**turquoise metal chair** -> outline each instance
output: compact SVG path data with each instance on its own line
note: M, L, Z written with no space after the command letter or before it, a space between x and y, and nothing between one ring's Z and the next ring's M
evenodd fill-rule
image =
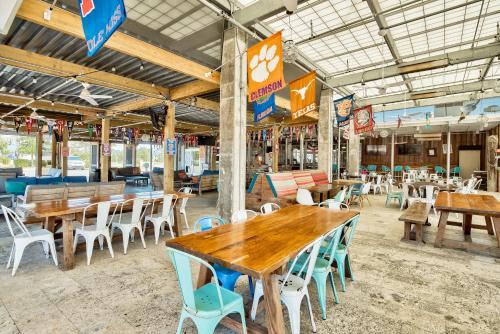
M214 264L213 267L217 273L218 283L225 288L231 291L234 291L236 283L238 279L241 275L241 273L222 266L218 264ZM205 231L211 229L214 225L214 221L219 226L226 224L221 217L215 216L204 216L197 220L194 225L194 232ZM252 278L250 276L248 277L249 283L250 296L253 297L254 293L254 290Z
M341 225L326 236L322 246L320 249L320 254L316 260L312 275L316 285L323 320L326 320L326 299L327 279L329 278L336 304L339 304L339 298L335 287L332 269L332 264L335 258L335 253L337 250L342 232L345 225ZM299 271L303 267L304 259L299 259L295 266L294 271Z
M343 203L347 204L348 206L350 203L351 199L352 191L354 187L354 185L353 185L349 187L344 197L344 199Z
M191 261L196 262L208 268L216 280L218 279L217 273L211 265L205 261L189 254L170 248L166 248L175 268L180 288L183 301L183 306L176 334L181 334L184 320L190 317L197 327L198 333L207 334L212 334L220 321L229 314L236 313L240 314L243 331L243 333L247 334L244 306L242 296L234 292L224 288L214 283L208 283L198 289L194 289L192 281Z
M407 164L404 168L405 172L409 173L411 169L412 168L408 165Z
M368 171L371 172L376 172L377 168L377 166L375 165L368 165L367 168Z
M333 164L332 167L332 171L334 174L338 172L338 166L337 164Z
M461 172L461 167L459 166L455 166L452 171L452 176L460 176Z
M387 183L388 186L387 191L388 189L387 194L385 205L386 206L387 206L390 200L398 200L399 206L400 207L401 207L403 200L403 192L401 191L394 191L393 187L394 187L388 180Z
M382 165L381 168L382 172L388 173L392 170L390 168L384 165Z
M351 205L355 196L359 203L359 199L361 198L363 186L363 183L355 183L357 184L353 184L352 187L350 197L350 202L349 204Z
M345 268L347 267L351 281L354 281L354 278L350 261L348 253L348 249L351 243L358 224L360 217L359 215L347 222L344 226L343 235L342 235L337 248L334 254L334 257L337 264L337 267L342 289L343 293L346 291L345 286Z
M436 174L440 174L441 175L445 173L446 173L446 171L443 167L439 166L435 166L434 169Z
M402 172L403 170L403 166L399 165L394 167L394 172Z

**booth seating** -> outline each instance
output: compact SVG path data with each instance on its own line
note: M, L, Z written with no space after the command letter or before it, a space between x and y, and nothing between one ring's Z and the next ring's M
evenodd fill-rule
M10 194L9 194L6 188L6 181L11 179L15 179L16 177L16 172L14 171L7 172L0 171L0 205L3 205L10 208L14 204L12 198L14 197Z
M260 206L265 203L277 203L281 208L296 204L296 196L298 188L309 188L318 185L328 183L328 177L323 171L315 170L307 171L285 172L279 173L258 173L254 175L247 192L246 201L248 209L259 210Z
M10 174L14 173L15 174L14 178L16 177L23 176L24 174L22 167L15 167L11 168L0 168L0 175L6 174Z
M192 177L193 186L192 187L193 190L198 192L201 196L203 190L204 191L213 190L217 190L218 186L219 170L205 170L201 175Z
M42 176L55 177L61 177L62 175L62 170L57 168L49 168L48 173L48 174Z

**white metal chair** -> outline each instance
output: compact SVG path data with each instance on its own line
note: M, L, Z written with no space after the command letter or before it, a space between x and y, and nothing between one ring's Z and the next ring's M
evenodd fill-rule
M381 195L382 193L382 175L377 175L376 180L374 184L371 184L371 188L373 192L373 194L376 194L378 189L378 191Z
M239 210L235 212L234 212L231 217L231 223L240 223L248 220L253 218L257 216L257 212L256 212L252 210Z
M318 204L319 207L326 207L333 210L340 211L344 209L347 210L349 210L349 206L347 204L340 202L337 201L333 199L329 199L325 201Z
M287 307L291 324L292 334L296 334L300 333L300 309L303 298L306 297L313 332L317 332L312 311L308 289L308 285L311 279L323 237L321 237L305 247L300 251L298 255L289 266L290 269L286 275L273 275L272 279L277 280L280 288L280 299ZM251 313L251 319L255 320L258 304L260 299L263 295L263 291L262 280L257 280ZM300 268L297 272L297 266Z
M179 213L183 215L187 229L189 226L187 219L186 206L189 198L182 198L181 201L181 205L179 209ZM192 194L192 188L188 187L183 187L178 190L178 193Z
M371 188L371 182L368 182L364 184L361 190L360 203L361 207L362 207L364 199L365 201L365 198L371 207L371 203L368 196Z
M420 199L420 197L418 197L418 195L417 191L413 185L408 183L404 183L402 184L403 194L403 198L400 209L402 211L406 204L409 206L414 202Z
M474 184L471 190L469 191L473 194L478 194L479 192L480 187L482 182L482 179L477 179Z
M2 210L10 232L13 238L14 239L6 269L9 269L13 259L13 265L12 276L14 276L18 268L25 248L30 244L36 242L42 242L43 250L47 258L49 257L49 247L56 267L58 264L54 240L52 232L45 229L42 229L30 232L22 222L21 218L12 210L2 205Z
M154 209L154 201L151 210L151 214L145 217L143 230L145 231L147 223L149 222L153 223L154 229L155 239L155 243L158 244L160 232L161 229L164 235L165 226L165 222L168 225L172 239L175 237L173 231L174 218L173 217L173 210L179 197L175 194L168 194L163 197L163 201L161 213L157 216L153 215Z
M124 254L126 254L128 249L129 237L134 241L134 237L135 229L139 230L140 237L144 248L146 248L146 244L145 244L141 221L146 211L147 207L143 209L144 203L144 199L140 198L136 198L125 201L121 204L120 209L120 214L118 222L112 222L111 227L111 237L113 237L114 229L120 229L122 233L123 238L123 242ZM123 208L131 203L133 204L132 211L131 215L123 215ZM128 219L126 218L131 217Z
M421 200L427 204L431 204L435 215L437 215L437 212L434 206L437 196L440 190L437 186L427 185L419 187L419 191ZM425 191L425 198L423 195Z
M313 199L310 191L306 189L299 188L297 191L296 200L299 204L312 206L313 205L317 205L317 203L315 203Z
M111 257L114 258L114 255L111 242L111 238L109 229L108 218L111 205L111 202L107 201L108 202L102 202L91 204L84 209L83 214L82 222L74 222L75 236L73 246L73 252L75 254L79 236L81 236L85 239L86 245L87 265L90 265L95 239L98 238L100 249L103 250L104 239L105 237ZM86 224L88 210L93 211L97 206L97 216L95 220L95 224ZM110 221L112 220L118 206L116 206Z
M272 213L281 209L279 205L275 203L269 202L271 203L266 203L261 206L260 209L261 213L264 215Z

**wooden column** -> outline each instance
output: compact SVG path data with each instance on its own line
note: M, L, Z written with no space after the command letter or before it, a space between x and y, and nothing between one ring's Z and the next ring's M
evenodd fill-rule
M42 176L42 159L43 153L42 149L43 145L43 135L40 131L36 133L36 174L34 174L38 177Z
M68 144L69 136L68 130L66 127L63 131L63 139L61 152L62 166L62 175L63 177L67 176L68 172L68 157L64 155L64 152L69 150Z
M304 150L304 132L302 128L300 129L299 146L299 152L300 162L299 160L300 166L300 170L303 170L304 168L305 153Z
M279 126L275 125L274 127L273 125L273 129L272 146L273 144L272 151L272 168L273 172L278 172L279 167L279 159L280 143L281 129Z
M174 178L174 161L175 155L166 155L166 145L167 139L175 139L175 104L172 102L168 102L168 109L166 113L166 116L164 132L164 142L163 146L164 162L164 193L171 192L174 190L173 184Z
M51 167L53 168L57 168L57 146L56 137L54 132L52 132L51 141Z
M103 148L104 144L109 145L110 120L111 119L106 117L102 119L101 140L101 157L100 162L101 160L100 169L101 173L100 178L101 182L108 182L108 176L109 172L110 162L109 156L104 156L103 152Z
M395 159L395 134L393 130L391 137L391 174L395 173L394 172L394 168L395 162L394 157Z

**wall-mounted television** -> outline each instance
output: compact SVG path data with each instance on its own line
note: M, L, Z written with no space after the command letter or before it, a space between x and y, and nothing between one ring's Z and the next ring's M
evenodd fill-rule
M387 151L387 145L366 145L366 154L369 155L386 155Z
M399 144L398 146L397 144L398 150L398 155L421 155L422 153L423 148L422 144Z

